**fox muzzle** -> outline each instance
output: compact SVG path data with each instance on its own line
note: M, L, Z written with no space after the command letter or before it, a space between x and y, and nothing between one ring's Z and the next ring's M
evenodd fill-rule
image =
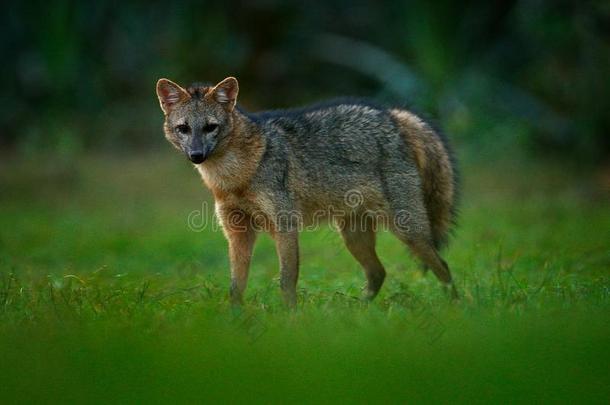
M199 164L203 162L206 158L209 152L207 147L203 143L200 137L195 136L192 139L187 148L186 153L189 160L195 164Z
M196 164L198 164L202 163L205 159L206 158L205 154L201 151L192 151L188 153L188 157L190 161Z

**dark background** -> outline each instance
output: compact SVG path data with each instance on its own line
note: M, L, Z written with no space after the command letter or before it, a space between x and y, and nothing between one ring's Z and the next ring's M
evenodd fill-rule
M390 1L344 0L316 3L263 0L212 2L159 2L61 1L5 2L0 23L2 38L0 141L1 148L16 153L50 152L70 155L90 151L156 147L164 142L160 126L162 119L154 91L155 81L163 76L184 84L193 81L218 81L232 74L240 80L240 103L251 110L294 106L328 97L345 95L366 96L410 106L436 120L467 158L492 159L499 156L553 157L596 167L609 156L610 104L610 3L606 1Z

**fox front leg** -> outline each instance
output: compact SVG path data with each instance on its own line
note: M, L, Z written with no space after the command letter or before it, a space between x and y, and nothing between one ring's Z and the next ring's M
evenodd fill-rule
M236 214L231 216L230 220L225 221L224 228L225 234L228 240L229 248L229 255L231 271L231 277L230 298L233 305L240 305L243 300L243 294L246 288L250 264L254 243L256 238L256 234L252 227L249 217L240 212L240 217Z
M282 232L276 232L274 236L276 244L276 248L280 264L280 285L284 301L288 307L293 308L296 306L296 287L298 279L299 267L298 231L294 230Z

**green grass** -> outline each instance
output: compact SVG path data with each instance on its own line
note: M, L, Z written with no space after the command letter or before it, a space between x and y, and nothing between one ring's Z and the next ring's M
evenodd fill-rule
M302 235L298 311L286 312L279 301L277 262L270 238L261 236L256 248L245 306L241 312L233 311L226 300L229 282L225 240L219 230L192 231L187 222L190 213L211 202L196 173L172 151L136 158L103 156L80 161L2 159L0 172L0 402L201 402L205 401L306 402L448 402L608 402L610 395L610 215L607 192L593 178L551 166L504 164L492 168L474 165L463 168L464 186L459 224L445 257L452 268L463 298L458 304L449 303L431 274L423 276L402 245L389 234L380 234L378 250L389 276L377 301L367 306L357 299L364 281L361 270L328 227Z

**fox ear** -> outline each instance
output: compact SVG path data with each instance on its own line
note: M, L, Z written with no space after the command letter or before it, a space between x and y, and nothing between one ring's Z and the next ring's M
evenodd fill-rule
M215 86L212 91L214 96L215 100L226 107L228 111L232 111L235 105L239 89L238 82L235 77L227 77L222 81Z
M162 78L158 80L156 87L157 94L160 104L161 108L165 114L168 114L177 103L186 99L190 97L187 91L175 83L167 79Z

